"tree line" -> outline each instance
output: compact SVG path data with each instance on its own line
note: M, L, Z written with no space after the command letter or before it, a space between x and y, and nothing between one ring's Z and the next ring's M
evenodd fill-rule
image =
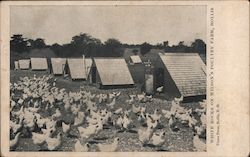
M21 53L28 52L33 49L40 49L49 48L59 57L79 57L83 55L87 57L119 57L123 56L123 48L140 48L142 56L147 53L153 48L156 49L162 49L168 52L184 52L188 53L190 52L194 52L202 54L206 54L206 43L200 39L196 39L192 42L190 46L185 45L183 40L176 45L169 46L169 41L164 41L155 45L145 42L141 44L132 44L122 43L117 39L111 38L103 42L99 39L95 38L88 34L84 33L80 33L80 34L73 36L70 43L59 45L61 44L56 43L49 45L45 44L45 39L40 38L34 39L30 39L24 38L22 34L15 34L11 36L10 45L10 49L12 52Z

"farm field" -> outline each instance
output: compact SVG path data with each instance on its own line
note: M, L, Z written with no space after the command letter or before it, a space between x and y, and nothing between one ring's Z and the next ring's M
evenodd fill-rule
M62 133L60 146L54 151L75 151L75 144L79 138L81 145L89 143L89 151L91 152L100 151L97 144L111 144L117 136L119 140L116 151L120 151L124 152L129 151L158 151L181 152L198 151L193 142L194 135L195 131L194 126L190 126L175 118L174 125L169 125L169 119L165 117L162 112L163 110L170 111L172 107L172 101L169 101L158 98L148 98L147 101L143 102L136 100L131 104L127 103L130 99L130 95L141 95L142 93L140 87L120 89L108 89L102 90L97 88L93 85L89 85L81 81L72 81L69 79L65 79L62 77L52 77L47 80L49 92L52 88L65 89L65 93L80 93L81 91L88 92L95 96L91 101L96 103L97 110L101 111L106 109L108 113L111 113L107 123L103 124L102 129L88 138L82 138L78 131L78 127L87 127L87 122L86 117L90 117L88 105L79 102L82 101L83 97L76 101L73 101L70 105L76 104L80 109L77 111L85 113L85 119L81 125L74 125L74 119L76 115L72 113L72 110L65 110L65 104L61 101L56 101L47 108L42 102L37 113L41 115L42 118L51 118L59 110L61 114L56 119L55 130L51 135L51 137L56 138L59 133ZM158 133L165 132L164 141L160 146L153 145L149 142L143 145L139 138L138 130L141 128L147 128L147 123L138 120L138 114L131 111L132 107L132 104L142 107L146 107L145 113L152 114L152 116L157 109L157 114L162 115L157 126L154 129L153 133ZM39 128L37 126L32 130L26 127L22 127L19 129L20 137L18 142L13 151L48 151L47 144L45 143L40 145L34 144L32 137L32 131L41 134L43 126ZM18 83L23 77L34 78L34 73L37 78L45 76L50 77L46 72L38 71L22 71L18 70L10 72L10 80L11 84ZM185 109L185 111L191 110L192 117L198 121L194 124L197 126L201 126L202 124L199 113L195 112L196 109L203 109L199 102L193 102L191 103L180 103L180 106ZM11 112L16 112L20 111L21 107L26 106L23 108L35 107L31 102L27 107L28 101L33 98L28 98L21 104L17 102L22 96L23 92L15 89L10 93L14 95L12 98L15 104ZM123 112L130 111L127 115L130 123L128 128L119 128L113 123L121 116L125 113L114 114L120 108ZM108 95L113 93L120 93L114 98L108 97L106 101L98 102L98 96L102 94ZM63 133L62 122L71 126L69 132ZM112 108L106 105L112 103L113 100L116 99L114 106ZM11 116L11 120L15 122L17 121L16 116ZM15 134L11 131L10 139L14 138ZM205 137L200 137L201 141L206 142ZM41 97L34 99L40 101Z

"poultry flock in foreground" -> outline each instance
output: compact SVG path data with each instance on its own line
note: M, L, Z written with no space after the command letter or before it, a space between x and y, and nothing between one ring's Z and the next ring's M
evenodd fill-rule
M182 97L176 98L171 102L169 110L165 109L160 110L153 107L150 112L145 104L150 103L156 99L144 94L146 93L128 95L128 99L124 103L126 107L120 107L116 101L123 94L122 91L95 94L81 87L79 91L75 92L69 91L63 88L56 87L57 80L51 75L43 76L39 77L35 75L32 77L21 77L17 82L10 84L10 150L15 151L20 142L20 138L32 139L32 143L39 148L38 151L63 151L61 147L63 143L68 141L62 139L73 139L74 143L72 143L69 151L83 152L92 151L101 151L105 152L122 151L119 147L125 143L117 135L118 133L123 134L133 134L142 148L154 148L150 151L168 151L165 145L168 138L168 132L174 133L180 131L182 126L188 127L192 132L193 151L206 151L206 146L205 142L206 134L206 101L199 102L199 108L189 109L182 106ZM104 130L111 130L110 136L105 138Z

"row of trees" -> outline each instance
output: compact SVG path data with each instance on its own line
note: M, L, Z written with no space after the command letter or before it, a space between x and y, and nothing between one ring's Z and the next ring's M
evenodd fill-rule
M149 52L153 48L160 49L164 49L168 52L196 52L205 54L206 50L206 46L205 42L200 39L196 39L190 46L185 45L182 40L178 45L169 46L168 41L154 45L150 44L146 42L141 44L135 44L137 45L122 43L118 40L113 38L109 39L103 43L102 43L100 39L95 38L85 33L81 33L73 37L70 43L61 45L57 43L50 45L46 45L44 39L40 38L34 39L36 40L24 38L22 34L16 34L12 36L10 41L11 51L14 51L18 53L28 52L33 49L38 49L49 48L55 52L58 57L78 57L83 55L83 54L87 57L98 57L96 56L103 57L118 57L123 55L123 48L129 48L140 47L141 51L143 55Z

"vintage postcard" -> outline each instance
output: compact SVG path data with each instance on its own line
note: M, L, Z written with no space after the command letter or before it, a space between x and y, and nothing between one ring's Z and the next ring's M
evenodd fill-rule
M1 131L1 157L21 156L165 156L240 156L245 157L249 155L249 3L245 1L129 1L38 1L34 2L22 1L6 1L1 3Z

